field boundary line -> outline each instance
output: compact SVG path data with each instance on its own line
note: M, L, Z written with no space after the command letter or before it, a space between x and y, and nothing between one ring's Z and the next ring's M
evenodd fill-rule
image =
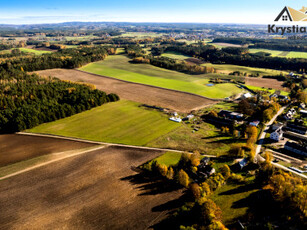
M193 96L199 97L205 99L214 101L216 102L225 100L222 98L211 98L204 96L196 94L195 94L188 92L171 89L166 88L157 86L150 85L142 83L138 83L125 80L115 78L107 76L96 74L77 69L73 69L80 72L89 74L95 76L106 78L119 81L126 83L134 84L139 85L150 87L158 89L166 90L175 92L180 93L187 94Z
M174 152L183 153L188 151L177 150L173 149L161 148L150 147L142 146L128 145L124 144L112 143L102 142L96 141L92 141L84 139L71 137L67 137L59 135L50 134L36 133L23 132L19 132L15 134L21 135L25 135L43 137L55 138L59 139L75 141L87 143L97 144L101 145L110 146L121 147L132 148L150 150L154 150L164 152ZM215 158L217 156L213 155L203 155L203 156Z
M21 170L7 175L2 177L0 177L0 181L1 180L7 179L20 174L30 171L34 169L41 168L39 167L45 166L52 163L66 159L73 157L90 152L102 149L107 147L109 146L103 145L102 146L98 146L98 147L85 150L74 153L68 154L58 158L41 163L38 164ZM65 154L65 152L57 152L59 153L53 153L49 155L54 155Z

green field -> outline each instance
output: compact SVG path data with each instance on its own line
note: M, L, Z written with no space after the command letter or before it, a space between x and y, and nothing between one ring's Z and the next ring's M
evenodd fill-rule
M171 149L175 149L192 152L196 150L203 154L214 155L218 156L227 154L227 152L230 148L231 144L238 143L242 143L242 140L237 139L230 136L221 135L220 131L214 126L210 124L206 123L201 124L197 125L199 130L195 132L191 124L183 124L178 128L152 141L147 144L147 146L165 148Z
M208 77L216 76L213 74L190 75L157 67L147 64L133 64L129 63L129 58L123 55L114 55L108 57L106 60L89 64L79 69L88 72L111 77L132 82L156 86L164 88L188 92L212 98L223 98L238 94L243 91L234 84L219 84L211 87L206 85L209 81Z
M289 51L291 52L285 51L276 50L262 49L249 49L250 54L251 53L264 52L269 53L274 57L279 57L296 58L307 58L307 52L303 52Z
M27 131L31 132L52 134L105 142L138 145L145 145L149 142L181 126L180 124L168 120L168 117L157 111L149 110L139 107L139 104L131 101L118 101L120 102L109 103L93 109L77 114L73 116L52 122L43 124Z
M250 195L256 192L258 190L251 187L250 189L245 189L243 188L248 188L247 185L228 184L224 185L215 191L210 197L221 209L223 211L222 216L223 223L228 224L229 224L233 223L236 219L241 217L246 214L247 214L248 209L250 200L248 199ZM235 205L239 203L242 205Z
M269 91L270 94L272 94L277 90L273 89L269 89L255 86L246 85L246 87L247 87L252 90L257 91L257 90L260 91ZM281 91L281 95L289 95L289 93L285 91Z
M240 71L241 73L256 74L258 73L263 76L264 75L279 75L280 73L287 74L287 72L269 69L260 68L248 67L236 65L224 64L215 64L207 63L202 65L207 66L209 66L214 68L222 73L228 74L235 71Z
M181 153L177 152L166 152L166 153L152 160L158 161L157 162L158 164L163 165L169 166L174 165L176 165L179 161L181 157Z
M167 53L163 53L161 56L167 57L169 58L181 60L184 60L191 57L177 52L165 52Z
M296 52L292 51L288 53L287 57L292 58L307 58L307 52Z
M29 53L33 53L37 55L40 55L46 53L51 53L52 51L37 50L28 48L19 48L19 50L25 52Z

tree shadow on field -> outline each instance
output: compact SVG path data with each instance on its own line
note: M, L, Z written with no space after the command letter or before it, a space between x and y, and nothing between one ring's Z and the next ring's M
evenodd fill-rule
M208 142L211 143L213 144L214 143L231 144L232 144L240 142L240 140L238 139L232 138L234 139L225 139Z
M174 181L167 180L158 176L153 175L145 172L140 172L137 174L121 178L120 180L124 181L128 181L132 184L136 186L136 189L140 190L139 196L148 195L154 195L172 192L176 191L182 188L181 187L181 186L173 182Z
M212 139L221 137L225 137L225 135L223 134L220 134L211 136L203 137L200 139Z

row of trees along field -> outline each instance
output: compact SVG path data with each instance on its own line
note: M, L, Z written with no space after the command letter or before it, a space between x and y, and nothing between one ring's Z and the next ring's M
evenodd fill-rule
M32 71L48 69L57 68L76 68L91 62L103 60L108 56L116 53L116 48L111 47L95 46L84 46L79 48L65 49L61 50L57 52L40 55L41 56L27 54L26 56L23 52L16 54L10 54L10 57L6 54L0 55L0 67L6 70L21 69L25 71Z
M183 46L178 44L169 46L159 47L157 52L155 49L153 55L159 55L165 52L171 51L175 52L179 52L190 56L194 56L199 58L207 62L218 64L231 64L252 67L266 68L270 69L287 70L299 72L306 72L307 66L307 59L293 58L288 58L274 57L263 55L248 53L248 50L245 48L230 48L230 47L219 49L215 47L210 45L206 45L199 43L198 44L186 45Z
M5 133L19 131L33 127L42 123L57 120L87 110L105 103L120 100L116 94L107 94L97 89L92 85L79 84L61 80L54 78L42 78L35 74L30 75L20 70L11 68L7 70L0 66L0 132ZM20 64L25 64L21 62Z

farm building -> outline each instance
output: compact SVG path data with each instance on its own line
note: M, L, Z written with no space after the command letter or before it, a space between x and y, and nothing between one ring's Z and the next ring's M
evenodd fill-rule
M307 147L306 145L304 146L298 144L293 142L289 142L289 141L285 144L284 149L285 149L289 151L300 155L307 156Z
M307 128L306 126L298 125L297 125L293 123L288 122L286 127L284 128L287 130L297 133L304 135L307 133Z
M169 120L180 123L181 121L182 123L182 119L180 118L175 117L171 117L170 119L169 117Z
M284 136L289 138L292 139L296 140L300 140L304 142L307 142L307 135L304 135L296 133L290 131L286 131L284 134Z

